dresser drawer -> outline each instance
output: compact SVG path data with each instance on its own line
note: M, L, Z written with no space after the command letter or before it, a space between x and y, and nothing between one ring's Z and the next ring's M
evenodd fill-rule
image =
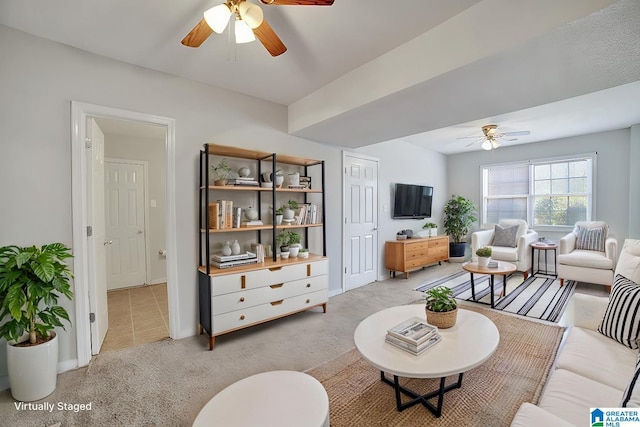
M288 265L276 266L264 269L226 275L211 276L212 295L220 295L273 285L304 278L328 274L328 261L325 259L312 262Z
M216 315L247 308L271 302L321 290L328 288L328 275L323 275L267 286L212 297L212 313Z
M274 301L264 304L234 311L214 316L212 329L214 335L260 323L280 317L287 314L303 310L316 305L326 303L328 295L327 289L314 292L289 298Z
M414 242L408 243L406 245L406 251L407 255L408 255L414 252L420 252L427 251L429 247L429 242L426 240L419 239Z

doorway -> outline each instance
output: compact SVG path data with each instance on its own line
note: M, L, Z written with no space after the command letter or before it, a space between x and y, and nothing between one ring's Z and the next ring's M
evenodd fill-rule
M106 305L107 296L96 289L94 280L90 280L91 274L95 270L96 259L88 248L97 246L95 241L91 241L91 230L93 215L86 207L91 204L91 192L87 190L88 163L86 159L86 150L91 144L91 135L88 131L87 125L92 117L98 121L108 119L130 124L139 124L161 128L164 134L163 155L166 160L162 172L167 181L162 203L165 208L165 216L162 226L165 231L166 242L161 252L166 255L166 276L163 280L166 284L167 308L169 336L177 338L178 324L177 288L176 237L175 196L175 120L168 118L72 101L72 197L73 209L75 293L76 319L87 319L86 323L76 320L74 325L77 331L78 366L84 366L91 361L92 350L92 337L96 335L95 326L96 321L100 316L96 312L102 301Z

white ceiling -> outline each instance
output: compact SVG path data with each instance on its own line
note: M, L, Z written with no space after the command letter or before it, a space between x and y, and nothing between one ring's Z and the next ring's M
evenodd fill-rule
M289 133L312 140L351 148L399 138L446 154L480 149L478 144L465 148L469 141L456 138L479 134L482 124L497 123L500 131L531 130L531 135L508 144L532 142L627 127L640 121L640 3L636 0L455 0L335 0L334 6L262 6L265 17L289 49L286 53L273 59L258 42L241 45L230 44L228 34L213 35L198 49L184 47L179 42L201 18L203 11L223 0L55 0L0 1L0 23L29 33L115 59L235 91L289 106Z

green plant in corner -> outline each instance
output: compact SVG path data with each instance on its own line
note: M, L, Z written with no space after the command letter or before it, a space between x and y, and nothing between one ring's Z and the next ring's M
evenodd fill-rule
M54 327L64 327L62 320L71 323L67 311L57 304L60 294L72 299L69 281L73 276L64 260L72 258L71 249L60 243L52 243L39 248L35 246L28 247L8 246L0 248L0 322L4 322L0 327L0 337L16 341L27 331L29 335L29 340L31 344L47 341Z
M480 257L490 257L492 254L492 250L490 247L485 246L478 248L476 251L476 255Z
M217 165L212 165L211 167L211 171L214 175L216 179L221 180L222 180L226 179L231 171L231 170L230 166L226 163L226 158L222 158Z
M470 200L460 196L452 195L451 199L446 203L444 210L444 229L446 234L449 235L453 243L463 243L472 225L476 220L476 208Z
M424 292L426 308L431 311L436 312L447 312L455 310L457 307L457 303L450 288L443 286L438 286Z

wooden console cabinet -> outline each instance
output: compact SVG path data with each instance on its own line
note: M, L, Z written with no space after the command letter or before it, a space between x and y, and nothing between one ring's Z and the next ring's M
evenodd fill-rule
M405 273L405 278L409 278L409 271L417 269L438 262L449 260L449 237L445 235L439 236L423 238L416 238L401 240L387 241L385 245L385 264L391 275L395 276L396 271Z

